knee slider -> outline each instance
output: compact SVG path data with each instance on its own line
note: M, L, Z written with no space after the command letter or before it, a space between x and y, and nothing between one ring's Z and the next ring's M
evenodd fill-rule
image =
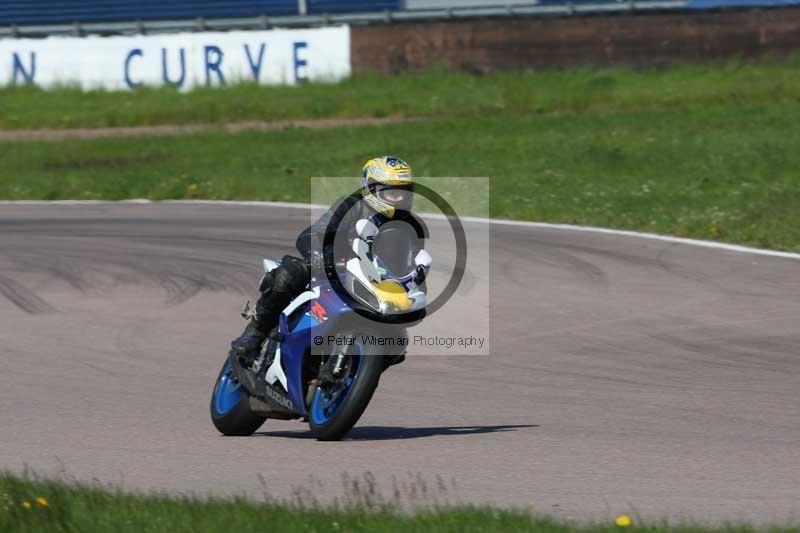
M305 261L287 256L279 268L274 271L275 275L273 279L272 288L273 292L279 292L293 294L298 294L306 287L310 279L310 274L308 266Z
M274 283L273 278L273 274L274 270L269 272L265 273L261 280L259 287L259 293L263 293L270 289Z

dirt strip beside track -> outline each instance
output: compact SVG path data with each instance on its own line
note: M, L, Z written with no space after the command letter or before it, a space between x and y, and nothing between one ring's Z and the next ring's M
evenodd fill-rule
M186 134L219 132L236 133L247 131L277 131L292 128L302 128L321 129L348 126L377 126L405 122L412 119L404 117L344 117L342 118L308 119L265 121L249 121L214 124L208 123L177 125L173 124L145 126L57 129L59 128L36 129L0 130L0 141L54 141L72 139L93 139L111 137L159 136L169 136Z

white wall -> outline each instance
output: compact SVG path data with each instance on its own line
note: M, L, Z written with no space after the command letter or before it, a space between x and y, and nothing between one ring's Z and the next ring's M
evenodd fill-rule
M348 76L351 70L349 26L331 28L283 30L191 33L143 36L91 37L52 37L44 39L0 39L0 85L32 83L46 88L61 84L76 84L85 88L127 89L141 85L159 86L171 83L185 89L208 85L216 86L241 81L257 81L263 84L293 84L302 79L317 81L337 80Z

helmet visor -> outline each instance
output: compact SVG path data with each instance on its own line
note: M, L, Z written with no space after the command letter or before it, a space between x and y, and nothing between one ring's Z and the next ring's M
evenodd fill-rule
M408 186L393 186L379 185L377 188L376 193L380 199L397 209L403 211L410 211L413 204L413 196L414 196L412 188Z

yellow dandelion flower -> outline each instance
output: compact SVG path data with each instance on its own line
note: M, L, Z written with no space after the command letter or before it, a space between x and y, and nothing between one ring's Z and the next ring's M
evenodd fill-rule
M28 501L23 501L22 503L22 507L26 509L30 509L31 507L31 503Z
M622 527L631 526L632 522L631 518L627 515L622 515L618 517L617 517L615 521L616 525Z
M47 507L49 504L49 502L43 497L37 497L36 502L42 507Z

